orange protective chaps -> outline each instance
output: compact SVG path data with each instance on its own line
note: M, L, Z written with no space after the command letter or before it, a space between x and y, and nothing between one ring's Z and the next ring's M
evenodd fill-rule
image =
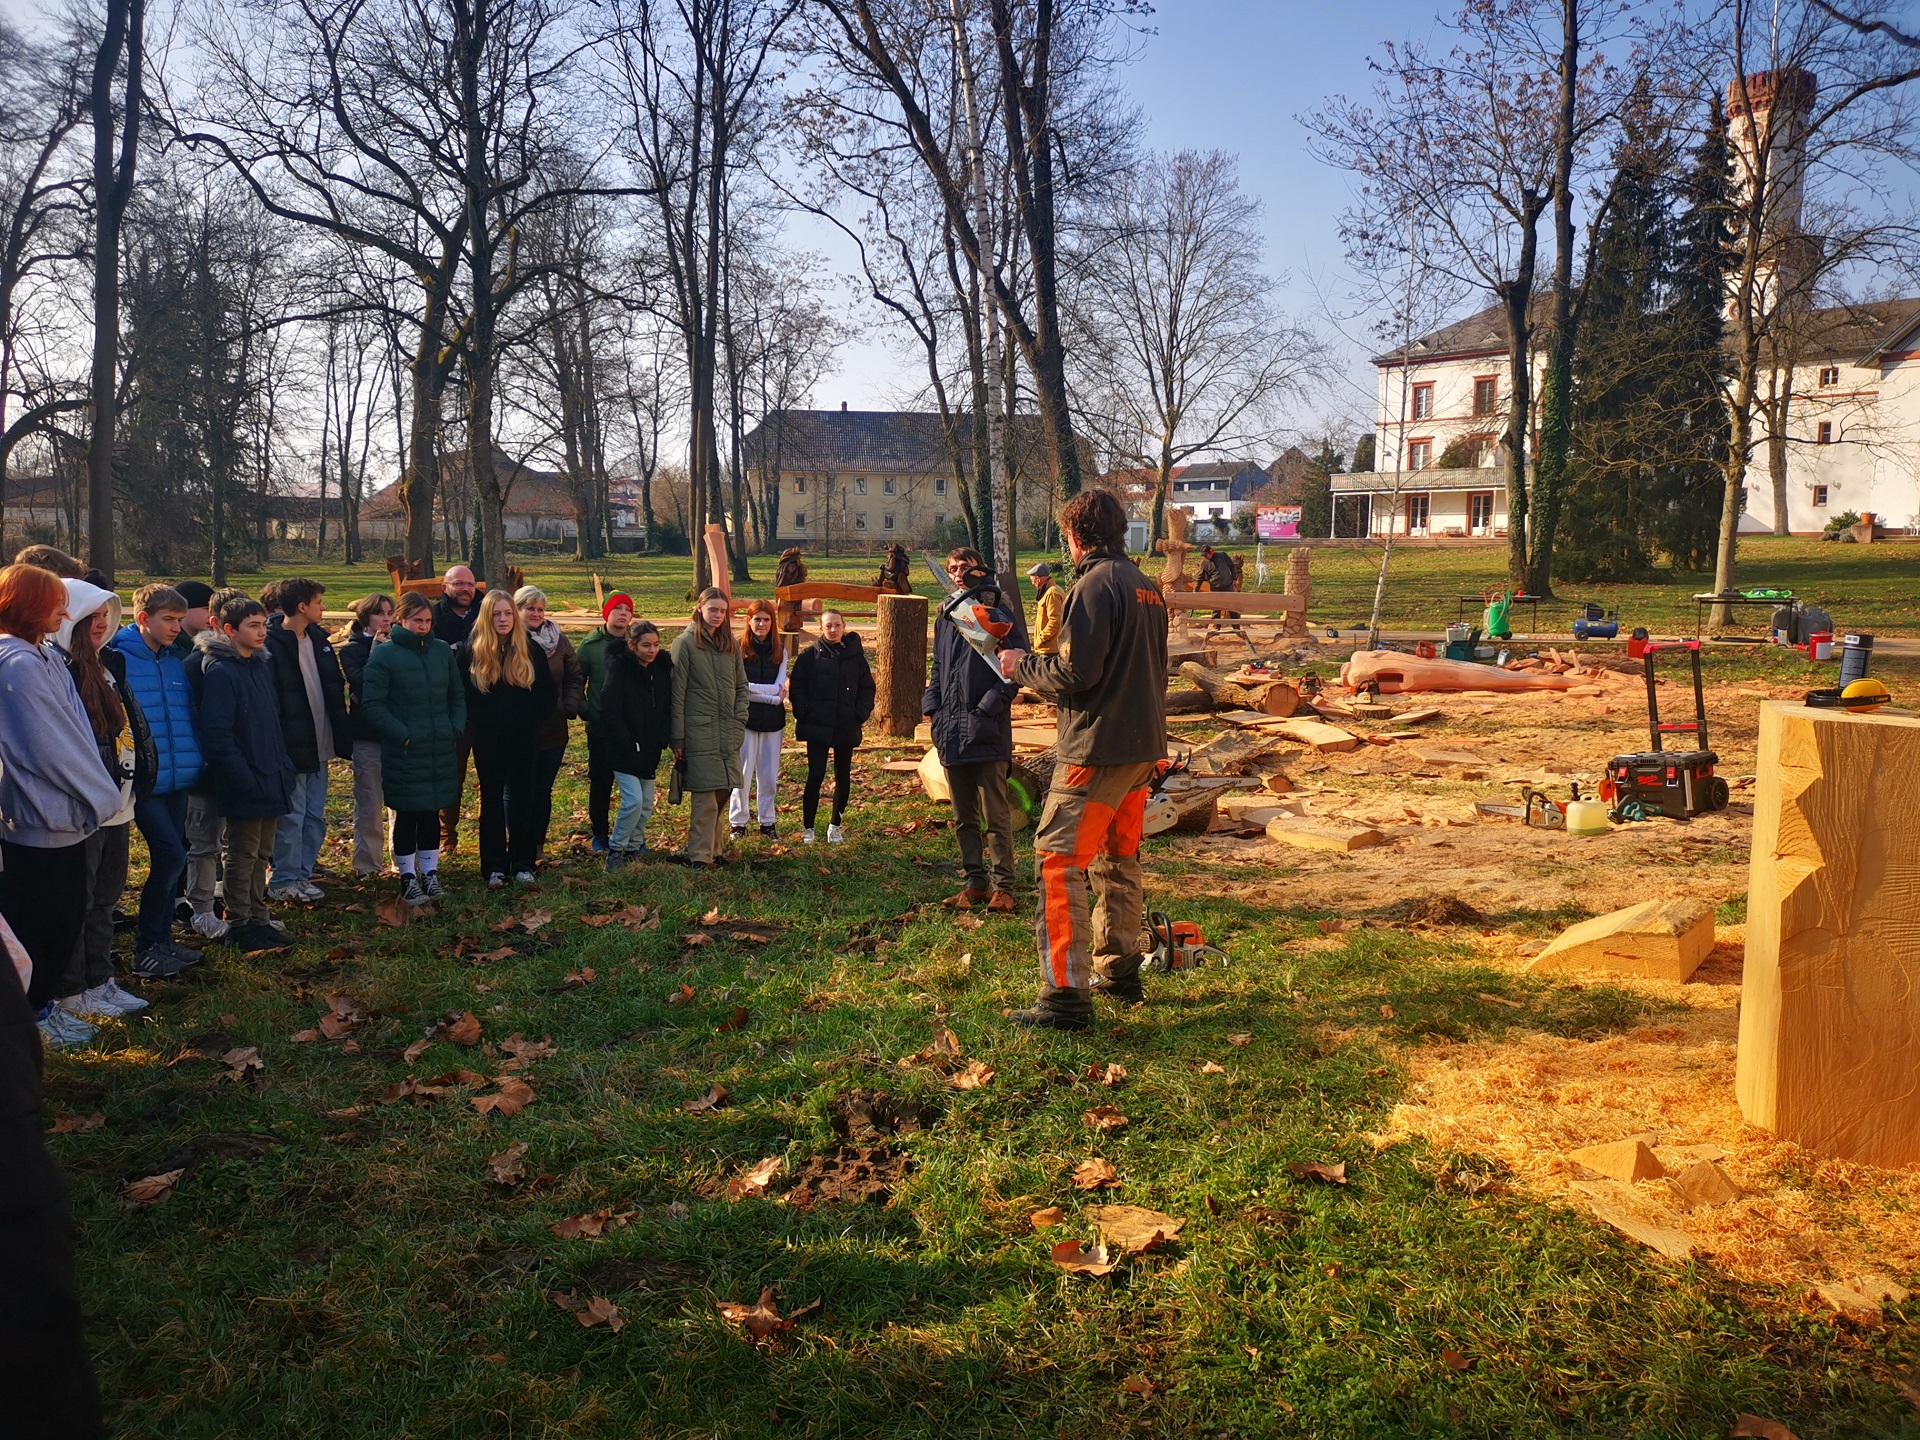
M1091 1009L1093 973L1118 981L1134 977L1140 967L1145 919L1139 855L1148 785L1155 766L1144 764L1100 767L1056 764L1034 843L1042 899L1036 937L1042 972L1041 1004L1058 1010L1083 1013Z

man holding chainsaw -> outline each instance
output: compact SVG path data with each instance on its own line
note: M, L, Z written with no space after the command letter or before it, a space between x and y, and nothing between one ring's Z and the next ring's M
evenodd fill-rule
M1043 978L1037 1005L1009 1016L1018 1025L1067 1030L1088 1028L1095 987L1129 1005L1144 999L1140 978L1144 916L1139 852L1149 783L1166 752L1167 612L1161 590L1125 557L1126 515L1117 498L1105 490L1088 490L1068 501L1059 518L1077 574L1066 601L1057 655L1002 650L1000 673L1058 704L1056 764L1035 840L1042 897L1037 935Z

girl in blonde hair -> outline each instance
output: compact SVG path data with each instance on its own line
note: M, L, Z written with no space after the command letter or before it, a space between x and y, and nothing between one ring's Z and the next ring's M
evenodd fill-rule
M504 887L509 873L522 885L535 883L537 736L555 709L558 691L543 654L536 665L526 627L510 593L490 590L481 598L470 635L457 649L481 797L480 826L480 863L490 888Z

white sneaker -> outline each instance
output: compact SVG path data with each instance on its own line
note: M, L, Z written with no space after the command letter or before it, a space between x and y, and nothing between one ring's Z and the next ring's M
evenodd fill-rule
M95 986L81 992L61 998L57 1001L58 1008L70 1016L95 1019L107 1019L118 1018L122 1011L105 996L105 986Z
M802 843L806 845L814 845L816 837L814 828L809 826L804 828L801 833Z
M97 1033L94 1027L63 1010L56 1003L35 1021L46 1047L53 1050L64 1050L82 1048L91 1042Z
M195 914L191 923L191 928L202 937L209 940L219 940L225 937L230 927L229 922L210 911Z
M325 892L310 881L300 881L290 888L298 898L309 903L319 902L325 899Z
M133 1014L148 1008L150 1002L120 986L116 978L106 982L99 988L104 992L107 1000L118 1006L121 1014Z
M266 899L273 904L285 904L291 901L298 901L303 899L299 891L297 882L284 885L270 885L266 892Z
M516 872L514 877L517 883L523 886L533 886L537 884L537 878L532 870L521 870Z
M843 844L845 839L843 828L837 824L830 824L827 831L827 843L832 844Z

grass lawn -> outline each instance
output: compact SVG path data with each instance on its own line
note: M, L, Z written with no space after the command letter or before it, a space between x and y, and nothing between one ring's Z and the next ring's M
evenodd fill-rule
M1367 1142L1408 1087L1396 1047L1525 1028L1596 1037L1657 1019L1640 996L1482 966L1463 945L1392 928L1322 937L1315 912L1255 904L1190 856L1149 841L1149 892L1232 951L1232 967L1149 981L1151 1003L1078 1036L1016 1034L1000 1017L1034 990L1030 911L966 930L932 902L955 886L952 844L908 778L879 772L865 753L845 850L739 846L746 863L707 880L659 863L603 876L575 834L581 770L568 768L556 809L556 865L536 895L488 896L461 851L443 914L404 930L378 926L373 907L392 890L334 882L327 904L286 917L300 942L280 957L217 956L87 1053L49 1059L50 1112L106 1116L102 1127L49 1139L73 1181L81 1294L115 1433L159 1437L785 1436L1720 1436L1746 1411L1811 1437L1920 1436L1920 1415L1887 1381L1920 1360L1912 1328L1845 1328L1785 1297L1734 1286L1704 1263L1670 1264L1579 1215L1524 1199L1486 1159ZM797 1171L839 1147L830 1107L863 1086L939 1107L931 1128L881 1142L908 1163L889 1204L804 1204L789 1191ZM1146 1206L1185 1219L1178 1239L1094 1279L1056 1269L1048 1246L1094 1235L1084 1209L1101 1202ZM513 1035L554 1046L519 1072L535 1096L521 1114L478 1114L460 1069L501 1076ZM781 1313L820 1305L764 1347L715 1311L773 1286ZM964 1091L916 1056L945 1028L994 1078ZM784 1165L767 1198L727 1199L727 1182L769 1156ZM122 1193L131 1179L182 1169L171 1199L136 1207ZM346 871L344 771L336 771L327 865ZM554 1223L607 1209L623 1220L596 1239L561 1239ZM340 1037L297 1042L337 996L357 1022ZM1118 1188L1083 1194L1070 1173L1094 1157L1112 1163ZM585 923L630 904L660 907L657 929ZM441 1017L472 1012L480 1046L433 1037ZM236 1081L214 1056L255 1046L265 1067ZM1293 1177L1300 1162L1346 1162L1347 1185ZM524 1145L524 1177L497 1183L487 1161ZM623 1329L576 1322L594 1298L619 1307ZM1131 1123L1103 1134L1082 1115L1111 1102ZM448 1093L384 1100L409 1074ZM677 841L685 812L663 807L655 845ZM536 908L552 915L533 935L501 928ZM1061 1205L1065 1223L1036 1234L1028 1216ZM724 1108L687 1110L716 1084L731 1094ZM1088 1076L1117 1063L1127 1074L1116 1089ZM1541 916L1494 917L1538 934ZM783 799L799 791L791 748Z
M1831 611L1838 629L1865 629L1881 635L1920 633L1920 545L1892 544L1862 547L1809 540L1762 537L1742 540L1738 577L1741 585L1785 587ZM1506 561L1503 547L1398 547L1391 560L1385 618L1386 627L1436 629L1456 619L1461 594L1484 592L1503 583ZM540 555L515 557L530 579L563 605L593 606L592 572L634 595L644 616L678 619L687 613L690 558L616 556L591 564ZM1660 583L1617 585L1562 584L1558 591L1563 602L1593 600L1618 609L1624 626L1645 625L1659 633L1693 633L1693 593L1711 588L1711 575L1675 575ZM1381 550L1343 545L1314 548L1312 620L1318 625L1365 625L1370 615ZM377 561L350 567L337 562L313 563L283 547L269 571L232 577L243 589L263 584L267 574L308 574L327 583L329 608L343 608L370 590L387 588L387 576ZM872 583L879 558L840 556L809 559L810 579ZM736 588L743 597L771 596L775 559L759 555L750 560L754 581ZM1567 604L1540 610L1541 631L1569 632L1574 610ZM1273 588L1279 588L1287 546L1269 547ZM914 581L922 594L938 594L931 577L915 555ZM1765 613L1740 611L1742 633L1761 633ZM1247 581L1253 584L1252 546L1227 547L1248 559ZM128 595L144 577L124 577L122 593ZM1024 570L1034 557L1024 554L1019 569Z

